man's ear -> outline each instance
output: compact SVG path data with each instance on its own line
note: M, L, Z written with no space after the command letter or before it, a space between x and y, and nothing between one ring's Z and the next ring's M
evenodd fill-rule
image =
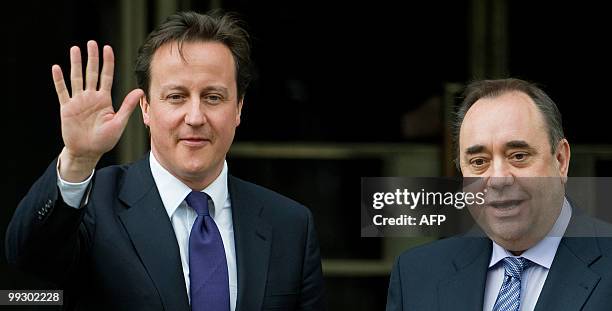
M240 125L241 119L241 113L243 105L244 97L242 97L239 101L237 107L237 112L236 116L235 125L236 127Z
M149 110L150 106L148 102L146 94L140 98L140 106L142 114L143 121L145 125L145 126L149 127L150 125L150 121Z
M568 142L565 138L558 142L555 155L555 159L559 173L562 178L564 183L567 181L569 166L571 155L570 147Z

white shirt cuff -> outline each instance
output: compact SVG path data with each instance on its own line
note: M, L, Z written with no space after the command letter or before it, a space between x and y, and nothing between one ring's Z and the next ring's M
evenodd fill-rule
M58 163L56 168L57 172L57 185L60 191L60 193L65 203L69 206L78 209L82 208L81 203L90 182L94 174L95 170L93 170L90 176L84 181L76 183L69 182L62 179L59 172L59 158ZM83 205L87 204L89 194L88 192Z

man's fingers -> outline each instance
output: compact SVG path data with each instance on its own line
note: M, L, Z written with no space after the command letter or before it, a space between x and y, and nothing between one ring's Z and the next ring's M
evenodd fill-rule
M82 63L80 49L74 45L70 50L71 75L70 73L71 80L72 96L74 96L82 92L83 88L82 67Z
M109 91L110 93L112 87L114 70L114 56L112 48L109 46L103 46L103 65L100 78L100 90Z
M57 65L53 65L52 68L52 75L55 87L58 97L60 104L62 105L68 102L70 98L70 96L66 86L61 68Z
M139 102L139 100L145 93L140 89L135 89L130 92L125 98L122 104L115 117L119 119L116 119L121 123L124 128L127 123L130 116Z
M99 54L98 47L96 42L92 40L87 42L87 51L88 57L86 71L86 89L91 90L97 90L97 86L99 71Z

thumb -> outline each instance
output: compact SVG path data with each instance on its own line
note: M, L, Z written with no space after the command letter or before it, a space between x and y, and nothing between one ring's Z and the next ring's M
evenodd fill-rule
M120 122L122 126L126 125L128 121L130 116L138 104L140 99L145 93L140 89L135 89L128 93L125 98L123 102L115 117L116 117L118 122Z

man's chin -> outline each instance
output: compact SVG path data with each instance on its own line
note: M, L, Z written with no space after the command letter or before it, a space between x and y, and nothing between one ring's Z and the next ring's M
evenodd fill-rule
M524 223L505 223L501 224L494 224L493 227L488 228L489 233L488 235L500 245L509 244L514 244L518 243L523 240L527 233L525 228Z
M189 176L191 180L205 179L209 179L213 174L215 178L221 171L223 167L223 159L216 161L209 160L203 161L193 161L193 158L192 161L186 160L181 164L182 175Z
M194 164L189 164L184 166L182 169L183 175L191 177L193 179L199 177L205 176L210 174L212 170L210 165L209 163L203 164L205 163L192 163Z

